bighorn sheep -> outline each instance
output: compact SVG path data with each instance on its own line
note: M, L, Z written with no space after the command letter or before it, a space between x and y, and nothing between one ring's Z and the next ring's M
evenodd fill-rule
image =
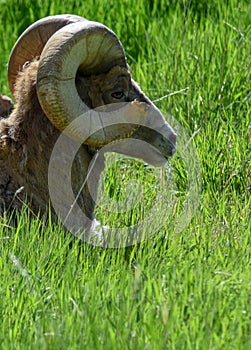
M73 15L59 15L44 18L31 25L19 38L11 53L8 66L8 76L10 89L16 102L14 109L8 117L0 119L0 214L7 210L16 208L20 209L24 200L28 200L33 212L46 213L50 200L48 185L48 168L54 145L61 134L66 132L68 138L81 143L71 168L71 179L74 194L78 192L87 174L89 166L94 156L101 147L110 143L115 144L118 139L132 138L144 141L153 146L141 157L156 166L164 163L175 152L176 134L164 119L161 113L144 94L131 77L122 45L114 33L104 25ZM78 198L78 204L90 220L86 225L86 230L90 229L90 222L94 219L95 193L90 194L89 186L84 186ZM99 168L93 175L96 185L93 191L97 191L97 186L104 159L100 155ZM72 122L81 115L84 127L71 127ZM133 150L122 149L117 151L134 155ZM62 149L62 158L67 157ZM120 105L113 105L119 101Z

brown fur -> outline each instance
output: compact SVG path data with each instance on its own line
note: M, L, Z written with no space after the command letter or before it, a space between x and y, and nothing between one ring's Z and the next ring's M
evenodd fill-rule
M15 92L16 105L14 110L8 118L0 120L0 213L7 209L20 208L28 193L28 199L31 203L32 211L36 213L40 212L45 213L49 203L48 180L48 166L52 150L56 141L60 134L58 130L52 125L42 110L39 103L36 92L36 78L38 62L34 62L20 73L16 83ZM82 146L79 151L72 169L72 180L76 193L79 189L86 174L91 157L86 146ZM92 216L94 204L92 198L90 198L89 191L85 188L79 199L80 204L90 218Z

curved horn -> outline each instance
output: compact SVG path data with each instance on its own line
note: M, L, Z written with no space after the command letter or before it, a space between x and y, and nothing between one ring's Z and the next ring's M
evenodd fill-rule
M41 54L37 76L37 92L40 103L46 115L59 130L63 131L67 128L65 132L71 137L92 146L100 146L110 142L115 139L129 137L146 117L147 109L137 102L128 103L121 106L121 104L112 105L110 109L107 105L102 107L97 110L89 110L89 108L80 98L77 91L75 83L76 75L78 70L84 75L99 74L109 71L112 67L118 65L126 68L126 60L124 50L122 45L114 33L104 25L97 22L87 21L67 25L58 31L50 38ZM76 118L79 119L77 123L72 123Z
M25 62L31 61L36 57L40 56L43 49L49 38L57 31L61 28L71 23L82 21L86 21L84 18L76 15L69 15L65 14L65 15L48 16L36 22L26 29L22 35L18 39L11 52L8 64L8 78L10 90L14 95L16 77L18 73L22 68Z

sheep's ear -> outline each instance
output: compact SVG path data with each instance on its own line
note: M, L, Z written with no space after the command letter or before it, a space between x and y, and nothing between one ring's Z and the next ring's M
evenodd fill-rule
M1 95L0 93L0 118L3 118L8 116L10 112L13 108L13 103L11 99L7 96Z
M43 49L49 38L58 30L68 24L87 20L82 17L74 15L67 15L63 15L49 16L39 20L26 29L16 42L11 52L8 64L8 76L9 86L12 93L14 96L15 85L16 79L18 74L23 68L26 62L31 62L35 58L40 56Z

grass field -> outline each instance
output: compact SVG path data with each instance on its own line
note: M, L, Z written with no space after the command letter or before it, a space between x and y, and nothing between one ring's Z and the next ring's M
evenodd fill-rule
M117 249L104 249L79 242L74 236L64 233L61 225L45 224L39 218L30 220L27 207L20 215L17 226L13 228L9 216L0 222L0 350L35 349L164 349L184 350L205 349L251 349L251 103L251 1L207 1L127 0L106 2L99 0L88 1L68 0L65 6L62 1L0 0L0 92L9 95L6 66L10 51L17 38L29 24L44 16L61 13L74 13L103 23L114 30L124 45L134 78L148 95L168 117L172 115L186 135L185 147L179 139L177 155L170 161L177 193L166 222L157 233L151 236L139 245ZM152 175L140 162L114 163L106 171L97 215L102 222L109 225L129 225L143 218L154 204L155 190L151 191ZM143 183L143 200L134 209L121 214L109 211L109 201L115 203L119 194L124 201L123 187L132 180ZM185 204L192 190L196 193L195 211L190 221L179 232L175 226L184 211ZM197 159L195 175L189 186L189 165L195 157ZM194 155L184 150L188 140L193 146ZM151 220L159 220L156 211Z

